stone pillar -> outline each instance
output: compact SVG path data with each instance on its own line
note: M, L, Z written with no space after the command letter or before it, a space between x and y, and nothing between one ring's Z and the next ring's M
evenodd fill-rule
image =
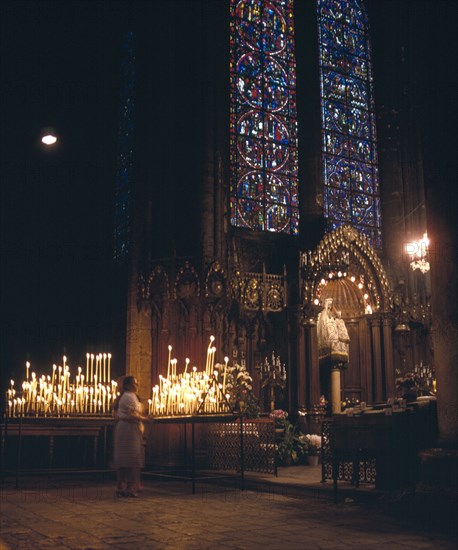
M371 319L372 351L372 357L374 369L374 393L375 401L383 401L383 384L382 361L381 339L381 335L380 331L381 327L381 319L377 316L373 316Z
M332 414L339 414L341 411L341 372L339 367L335 367L331 369L331 396Z
M449 237L456 240L456 236L450 237L438 220L440 216L438 215L434 229L431 233L437 238L436 242L444 243L442 251L440 249L441 245L437 245L437 252L433 251L431 259L432 301L433 325L432 330L437 388L438 422L439 426L439 446L456 448L458 444L458 330L457 307L457 287L458 267L456 257L456 245L452 248L446 248L450 241L445 240ZM441 235L440 230L445 230Z
M393 346L392 317L390 314L386 314L382 317L383 333L384 365L386 397L395 397L395 374L394 369Z
M308 405L311 406L319 403L319 399L321 394L320 389L320 376L318 356L318 341L316 325L307 324L305 328L306 363L306 367L308 383L308 391L309 401Z
M139 394L143 398L149 398L152 385L152 372L151 368L152 362L151 312L151 309L146 305L142 305L140 310L131 307L128 313L129 329L127 333L127 357L126 374L135 375L139 384Z
M139 384L139 394L143 397L149 397L151 389L152 340L151 329L151 307L139 297L138 290L138 279L139 273L137 260L138 258L138 247L134 247L131 261L128 285L127 313L126 332L126 356L125 373L137 377Z
M301 409L306 408L307 398L306 394L307 390L306 377L307 364L306 355L306 330L300 324L302 315L302 311L298 310L295 316L295 320L297 328L297 340L296 344L297 350L297 396L296 396L298 408Z

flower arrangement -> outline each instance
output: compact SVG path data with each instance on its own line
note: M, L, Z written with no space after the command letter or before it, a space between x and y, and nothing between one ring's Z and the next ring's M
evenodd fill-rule
M269 415L270 418L274 420L275 426L277 428L285 428L285 424L288 417L288 413L286 411L279 409L277 409L272 411Z
M246 367L236 363L232 366L226 365L226 393L229 403L233 409L244 413L247 418L258 418L260 410L257 397L253 394L252 378ZM215 369L224 370L224 365L216 364Z
M396 379L396 387L401 390L405 390L418 389L421 387L421 379L418 375L414 373L408 372L403 376Z
M318 404L313 405L310 412L315 415L325 415L328 407L328 401L326 400L324 395L321 395Z
M305 442L306 454L311 455L318 455L321 449L322 445L322 439L320 435L314 434L306 434L305 437Z
M435 395L436 391L436 385L435 372L434 368L424 364L421 360L420 363L415 365L412 371L404 373L400 370L396 370L397 377L396 380L396 387L401 397L415 397L419 395Z
M396 387L400 394L405 397L409 400L415 400L418 395L421 391L423 386L421 377L417 374L413 372L408 372L404 375L396 379Z
M360 401L354 397L345 397L345 399L341 402L341 406L342 410L348 409L349 408L353 408L359 405L360 405Z

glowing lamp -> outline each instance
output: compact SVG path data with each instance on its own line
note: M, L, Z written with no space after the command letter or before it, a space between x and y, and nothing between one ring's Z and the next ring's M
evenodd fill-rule
M41 142L48 147L54 145L57 141L57 134L54 128L49 126L42 129L41 134Z

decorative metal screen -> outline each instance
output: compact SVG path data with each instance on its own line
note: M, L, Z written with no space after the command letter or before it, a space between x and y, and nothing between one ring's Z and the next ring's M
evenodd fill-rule
M275 431L273 422L243 420L243 464L244 470L276 474L275 449ZM222 470L241 470L241 443L240 422L232 423L217 423L209 425L207 432L207 468Z
M338 481L345 481L356 484L363 483L368 483L375 484L376 480L376 459L369 456L365 456L364 451L362 451L356 462L355 457L349 450L347 457L340 457L338 468ZM322 424L322 448L321 452L322 466L322 481L332 480L332 428L333 424L332 421L324 421ZM355 475L354 470L359 465L359 470L358 475Z

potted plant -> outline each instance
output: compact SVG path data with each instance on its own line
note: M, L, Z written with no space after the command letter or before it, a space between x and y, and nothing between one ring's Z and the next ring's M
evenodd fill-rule
M293 425L290 421L284 418L284 432L283 437L277 445L277 453L278 459L281 463L281 464L286 466L298 463L305 454L305 448L306 444L305 437L299 429L297 425Z
M314 466L318 465L320 452L321 452L322 442L322 437L316 434L307 434L305 437L305 444L307 460L308 464Z

